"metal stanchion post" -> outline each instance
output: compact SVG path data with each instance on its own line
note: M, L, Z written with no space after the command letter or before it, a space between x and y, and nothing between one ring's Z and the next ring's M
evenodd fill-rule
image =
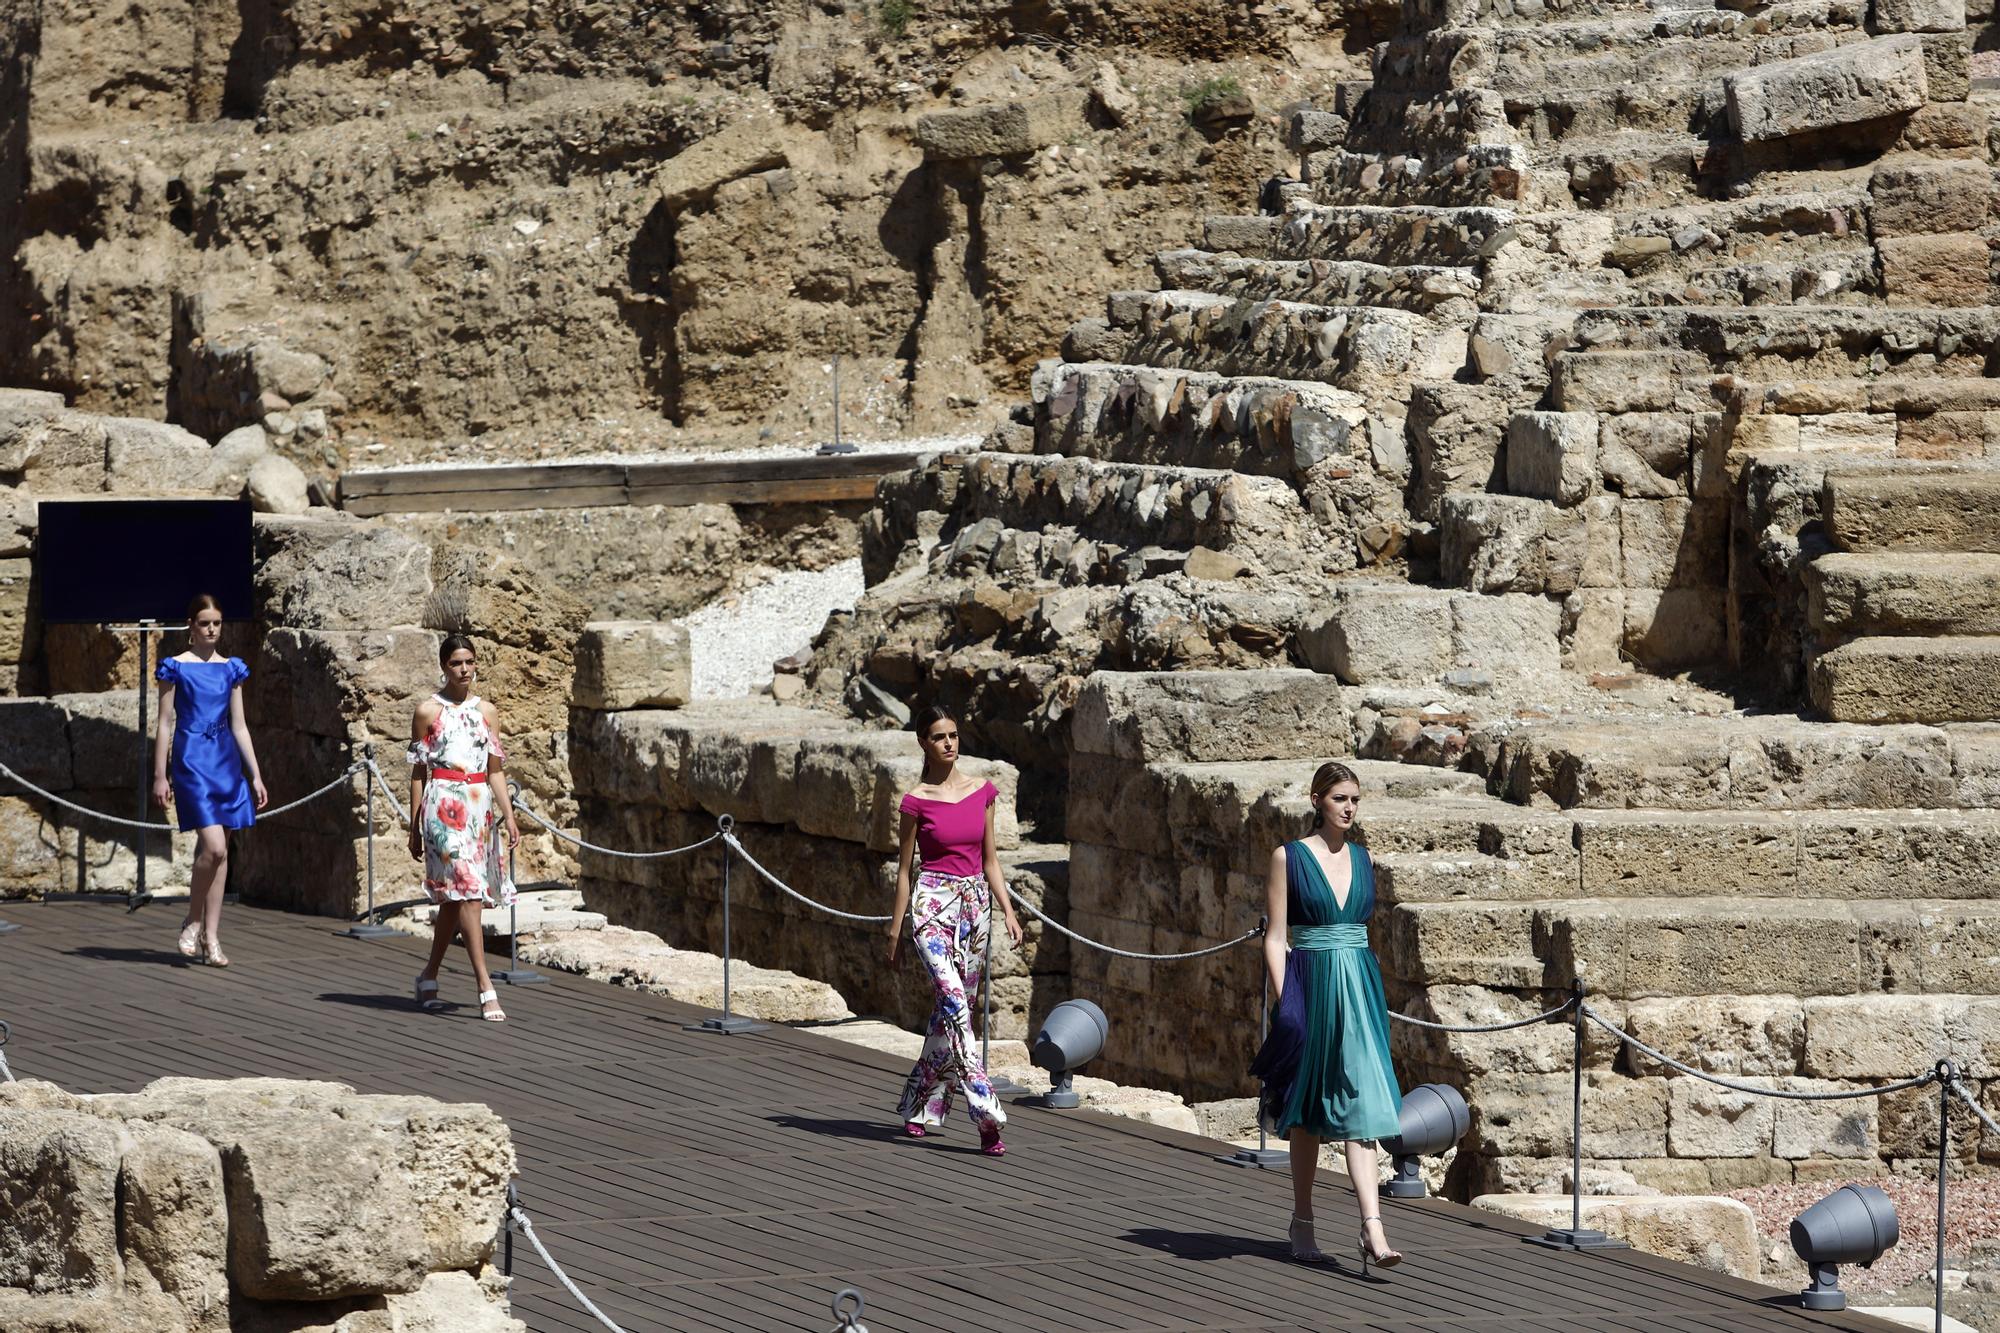
M372 939L396 936L400 933L375 921L375 804L376 794L373 784L374 745L370 741L363 748L366 765L359 774L364 796L366 831L366 883L367 907L362 919L337 935L358 939Z
M1249 1168L1275 1168L1289 1163L1289 1151L1269 1148L1267 1127L1260 1110L1258 1118L1258 1146L1254 1148L1240 1148L1232 1154L1219 1156L1217 1160L1231 1165ZM1257 955L1262 976L1262 999L1259 1024L1260 1048L1268 1032L1270 1001L1270 985L1269 968L1260 949ZM1260 931L1268 927L1268 916L1260 919Z
M503 1275L511 1277L513 1266L513 1242L514 1222L513 1213L518 1204L518 1192L515 1182L510 1180L507 1186L506 1195L507 1212L503 1222Z
M510 882L516 882L516 895L509 903L510 931L509 968L489 973L492 980L510 985L528 985L545 984L549 981L546 976L522 967L518 955L519 940L517 903L518 895L518 883L515 872L515 851L512 846L508 850L508 873ZM509 788L517 794L518 788Z
M1956 1066L1948 1059L1936 1065L1940 1089L1940 1114L1939 1119L1940 1141L1937 1177L1937 1208L1934 1285L1934 1333L1944 1333L1944 1287L1946 1216L1949 1146L1949 1109L1952 1083L1956 1077Z
M1572 1009L1573 1033L1572 1142L1572 1226L1566 1229L1553 1229L1538 1237L1523 1238L1529 1243L1567 1250L1630 1248L1625 1242L1612 1239L1603 1232L1583 1227L1581 1221L1581 1109L1584 1032L1587 1020L1584 1011L1586 988L1580 976L1573 984Z
M723 943L722 958L723 980L723 1012L721 1016L704 1019L698 1023L685 1025L688 1030L734 1035L765 1030L767 1025L732 1014L731 979L731 859L729 845L725 841L722 848L723 866ZM733 825L733 820L724 815L719 822L725 835Z
M147 757L148 719L149 633L154 622L142 620L138 626L139 661L138 668L138 730L142 752L140 768L140 795L137 819L146 822L151 812L149 763ZM127 901L128 912L134 911L152 899L147 887L146 863L148 834L146 830L139 829L135 831L135 886Z

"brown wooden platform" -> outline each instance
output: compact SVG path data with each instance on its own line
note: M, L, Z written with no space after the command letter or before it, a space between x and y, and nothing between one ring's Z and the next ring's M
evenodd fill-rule
M700 1011L650 995L568 977L502 994L512 1022L480 1024L462 959L443 979L450 1012L419 1014L405 999L422 951L414 941L362 943L337 938L327 920L230 907L224 934L236 965L224 972L188 966L173 952L178 906L0 905L24 929L0 937L0 1015L15 1027L7 1054L18 1077L48 1077L76 1091L131 1090L164 1075L269 1075L340 1080L359 1089L488 1102L510 1122L520 1153L522 1199L558 1260L629 1333L669 1330L830 1330L830 1295L850 1283L865 1291L871 1333L917 1330L1450 1330L1474 1333L1886 1330L1892 1325L1853 1315L1809 1315L1765 1289L1632 1252L1568 1255L1521 1244L1526 1228L1449 1203L1387 1204L1388 1230L1409 1261L1388 1275L1296 1266L1283 1256L1288 1180L1214 1162L1215 1143L1110 1117L1015 1108L1004 1161L984 1159L965 1120L923 1143L897 1139L891 1117L901 1062L803 1031L724 1037L682 1030ZM517 1241L515 1309L537 1331L597 1329ZM1344 1185L1322 1185L1322 1237L1331 1250L1354 1228Z

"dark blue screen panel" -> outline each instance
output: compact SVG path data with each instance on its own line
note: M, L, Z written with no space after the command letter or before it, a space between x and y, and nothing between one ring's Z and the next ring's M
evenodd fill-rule
M35 571L40 583L40 615L43 622L128 623L144 619L181 625L189 600L204 591L217 597L228 620L248 620L253 616L251 507L242 500L88 500L42 502L38 505Z

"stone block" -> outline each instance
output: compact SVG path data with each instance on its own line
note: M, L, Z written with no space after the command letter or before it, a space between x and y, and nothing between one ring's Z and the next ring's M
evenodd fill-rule
M611 621L588 623L577 643L571 701L575 707L600 711L615 711L639 708L679 708L692 698L689 632L680 624L644 621Z
M0 489L0 558L26 557L32 553L38 522L38 503L33 496L17 489Z
M1985 238L1973 233L1945 233L1919 236L1883 237L1876 242L1881 258L1885 297L1890 305L1930 307L1978 307L1987 303L1990 291L1988 249Z
M1992 194L1991 169L1982 161L1896 158L1879 165L1870 178L1870 230L1876 239L1934 233L1968 233L1980 230L1987 220Z
M1968 807L1985 809L2000 808L2000 723L1959 724L1945 728L1949 738L1955 783L1960 803Z
M1717 1197L1648 1197L1634 1198L1583 1198L1583 1224L1650 1254L1746 1280L1758 1278L1762 1246L1751 1209L1739 1200ZM1568 1227L1573 1210L1570 1195L1484 1195L1472 1199L1473 1206L1537 1226Z
M1432 589L1401 583L1342 581L1332 585L1328 612L1305 625L1299 636L1300 649L1312 670L1334 676L1350 685L1386 680L1433 679L1454 664L1449 600Z
M1552 395L1557 407L1564 412L1594 412L1616 414L1635 412L1670 412L1695 410L1696 396L1681 383L1686 377L1707 375L1706 359L1682 350L1565 351L1556 356Z
M371 738L387 748L385 772L395 772L394 748L407 740L416 704L437 690L439 635L429 630L410 629L364 632L277 628L266 633L245 688L246 709L255 723L291 727L317 736Z
M1467 1145L1489 1154L1556 1157L1570 1152L1572 1077L1567 1073L1518 1075L1481 1081L1477 1097L1470 1098L1473 1126ZM1665 1080L1627 1078L1616 1074L1585 1072L1583 1114L1592 1154L1625 1158L1654 1158L1667 1156L1668 1113Z
M1071 714L1072 750L1136 761L1179 760L1197 762L1296 759L1346 752L1351 734L1349 714L1336 679L1316 671L1267 670L1263 671L1128 673L1096 672L1087 679Z
M2000 837L2000 816L1993 811L1911 810L1887 812L1867 810L1828 812L1800 825L1798 890L1808 897L1890 900L1918 896L1933 899L1990 899L2000 895L2000 886L1990 874L1990 851Z
M1581 868L1580 892L1588 896L1672 896L1693 891L1736 892L1748 897L1785 897L1798 893L1798 836L1795 824L1783 816L1739 812L1615 811L1577 811L1575 825Z
M214 483L211 474L211 449L206 441L175 425L143 419L110 417L102 419L107 441L103 490L120 494L209 494Z
M799 745L795 783L796 801L792 821L802 831L862 844L882 854L897 850L900 796L921 781L922 760L913 736L899 732L856 732L846 736L807 736ZM1000 761L961 757L957 767L965 775L993 782L999 794L993 808L996 848L1019 847L1020 835L1015 809L1018 775L1013 766Z
M469 1272L432 1272L414 1292L391 1294L382 1303L391 1328L402 1333L528 1333L528 1325L506 1314L503 1304L488 1292L478 1277Z
M344 1123L366 1127L388 1138L397 1167L414 1203L414 1215L423 1233L422 1262L427 1271L478 1270L490 1261L505 1212L507 1185L516 1173L515 1152L507 1126L487 1105L470 1103L444 1103L422 1096L374 1095L353 1098L336 1108Z
M1629 499L1663 499L1688 495L1692 481L1693 415L1674 413L1634 413L1603 418L1597 458L1604 486Z
M1453 665L1483 668L1504 674L1551 672L1561 669L1562 606L1542 596L1518 594L1485 595L1460 593L1450 596L1450 651Z
M1830 536L1844 551L1903 550L2000 553L2000 475L1989 471L1935 466L1905 470L1867 469L1829 469L1824 478L1820 505Z
M1446 495L1442 506L1440 568L1444 577L1455 585L1484 593L1521 592L1563 596L1580 587L1618 587L1620 558L1615 496L1596 496L1569 510L1531 497L1475 494Z
M1934 461L1958 459L1975 459L2000 456L2000 414L1989 411L1940 411L1921 416L1898 417L1896 453L1899 458Z
M1635 999L1707 993L1719 976L1728 978L1732 992L1742 995L1852 994L1862 990L1861 927L1847 905L1768 899L1747 913L1736 898L1692 897L1669 900L1634 899L1578 900L1538 910L1535 925L1538 953L1559 974L1589 976L1599 993ZM1771 948L1773 938L1783 938L1784 948Z
M1965 29L1967 13L1966 0L1871 0L1871 16L1876 31L1883 33L1932 33L1953 32Z
M151 743L138 733L135 699L128 692L117 692L57 695L51 700L66 713L72 780L78 788L114 788L133 784L141 773L150 771Z
M1996 1056L2000 1056L2000 999L1959 995L1872 995L1814 998L1804 1003L1805 1035L1804 1073L1826 1079L1893 1081L1916 1076L1948 1057L1972 1078L1994 1077Z
M1623 663L1624 593L1618 589L1578 589L1568 595L1563 604L1562 664L1566 669L1583 672L1615 669Z
M660 165L654 179L667 209L676 212L711 194L729 181L788 165L788 158L780 138L776 113L761 107L683 149Z
M1066 821L1074 858L1086 843L1148 852L1170 844L1164 786L1159 776L1144 766L1081 752L1072 757Z
M67 733L68 715L62 706L46 699L0 699L0 757L27 781L59 794L74 786L71 752Z
M264 621L296 630L363 631L417 626L423 622L426 601L433 591L431 547L399 530L347 517L330 515L259 517L253 524L255 589Z
M76 830L52 820L35 802L15 796L0 796L0 899L55 892L67 887L74 875L77 846Z
M1631 589L1720 588L1726 584L1729 525L1728 507L1723 501L1674 498L1652 501L1626 499L1618 508L1623 582Z
M1859 123L1916 110L1930 99L1922 42L1912 34L1878 37L1733 73L1723 79L1731 125L1743 140L1756 142Z
M1632 1000L1626 1008L1627 1029L1640 1040L1698 1069L1724 1075L1790 1075L1800 1071L1805 1039L1804 1011L1797 997L1786 995L1702 995ZM1644 1075L1664 1074L1666 1069L1636 1050L1631 1055L1634 1069Z
M1593 412L1534 412L1514 413L1508 424L1506 436L1506 465L1508 485L1513 492L1572 506L1594 490L1597 482L1599 417Z
M33 576L32 562L29 558L0 559L0 663L15 663L33 660L40 656L41 633L37 589Z
M1769 1153L1773 1129L1773 1100L1725 1088L1686 1076L1668 1078L1669 1146L1674 1157L1733 1158L1760 1156Z
M1820 656L1811 666L1810 685L1813 704L1833 720L1859 723L1946 722L2000 718L2000 638L1988 637L1860 638Z
M282 456L271 454L254 461L246 475L245 490L254 511L263 514L294 516L304 514L311 506L306 475L293 461Z
M1830 1101L1775 1100L1772 1149L1774 1157L1790 1160L1818 1158L1873 1159L1886 1144L1880 1143L1880 1112L1877 1098L1862 1097ZM1786 1091L1817 1092L1853 1090L1856 1084L1801 1077L1774 1080L1773 1086Z
M21 1288L32 1294L112 1295L121 1283L118 1201L121 1150L117 1128L82 1111L44 1108L15 1109L0 1103L0 1287Z
M128 1276L132 1267L144 1267L158 1287L191 1312L226 1310L230 1300L226 1273L228 1221L222 1165L216 1147L197 1135L168 1125L134 1124L127 1127L133 1137L122 1154L120 1211ZM222 1322L201 1320L198 1326L222 1328Z
M107 434L102 418L85 413L64 411L39 419L20 431L0 452L0 475L11 474L20 478L20 484L43 497L98 493L105 489Z
M1968 100L1971 90L1971 65L1972 41L1970 32L1958 31L1946 33L1925 33L1920 36L1929 100L1935 103L1962 103Z
M1660 590L1637 590L1626 593L1623 653L1628 659L1655 670L1670 671L1725 662L1727 650L1727 595L1722 589L1685 587Z
M1804 571L1810 621L1823 636L1968 634L1985 635L2000 634L2000 555L1962 553L1946 556L1899 552L1831 553L1815 558Z
M1798 449L1806 453L1841 454L1863 457L1885 457L1894 454L1897 432L1897 419L1892 413L1842 412L1806 416L1799 419Z
M927 158L951 160L1022 156L1065 139L1085 127L1081 100L1069 95L1052 95L1028 100L934 112L918 118L915 139Z

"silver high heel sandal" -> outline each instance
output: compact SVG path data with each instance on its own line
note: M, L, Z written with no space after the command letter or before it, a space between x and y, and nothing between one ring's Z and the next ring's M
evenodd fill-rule
M1324 1263L1327 1257L1316 1245L1313 1220L1300 1218L1295 1215L1291 1218L1288 1233L1292 1258L1302 1263Z
M201 937L203 924L199 921L185 923L178 936L177 947L181 956L192 959L200 957L202 952Z
M1367 1271L1371 1258L1378 1268L1385 1269L1393 1268L1401 1263L1403 1259L1402 1254L1392 1248L1379 1256L1375 1256L1369 1243L1365 1226L1370 1222L1381 1223L1380 1214L1363 1218L1363 1228L1360 1234L1358 1248L1364 1277Z

